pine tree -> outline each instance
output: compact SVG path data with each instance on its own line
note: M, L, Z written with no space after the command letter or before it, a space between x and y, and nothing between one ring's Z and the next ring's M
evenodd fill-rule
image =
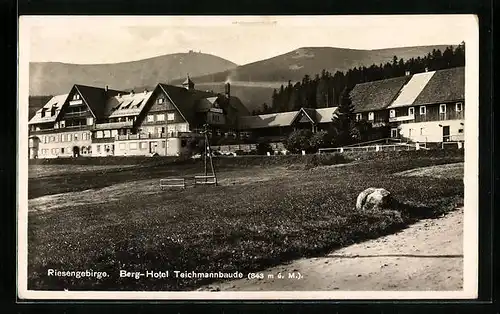
M355 133L354 116L354 106L350 97L350 93L348 89L344 89L342 93L341 100L337 110L334 115L332 121L332 127L331 132L333 136L336 146L343 146L351 144L353 141L353 134Z

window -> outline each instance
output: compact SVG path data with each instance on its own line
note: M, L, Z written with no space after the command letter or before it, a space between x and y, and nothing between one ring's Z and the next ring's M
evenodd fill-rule
M45 116L45 109L42 109L40 114L43 119Z
M408 114L409 116L413 116L414 114L414 107L410 107L409 109L408 107Z
M78 139L78 135L76 132L74 135L74 140L77 141Z
M156 121L165 121L165 114L157 114L156 119Z
M161 147L164 148L165 148L165 141L161 141Z
M158 104L162 104L164 101L164 99L162 98L158 98Z
M111 137L116 137L118 134L118 130L111 130Z
M147 122L154 122L154 115L148 115L147 118Z
M67 142L71 142L72 141L72 137L70 133L66 134L66 136Z
M61 148L61 154L64 154L65 153L65 149L63 148Z
M442 114L446 113L446 104L441 104L439 108L439 113Z
M409 136L410 138L413 134L413 129L410 128L409 131Z
M137 143L129 143L129 149L133 150L137 149Z
M456 112L461 112L463 109L463 104L461 103L456 103L456 104L455 108Z
M73 96L73 100L79 100L80 99L80 95L77 93L76 92Z
M426 113L426 107L424 106L420 106L419 109L420 115L425 115Z
M172 121L176 118L175 117L174 113L168 113L167 115L167 119L168 121Z
M57 136L56 134L55 141L56 142L60 142L61 135L59 133Z
M60 127L63 128L65 127L65 122L66 121L62 120L60 122Z
M391 109L389 113L389 117L392 118L394 118L396 115L396 111L393 109Z
M181 140L181 147L186 147L187 143L187 141L185 140Z
M357 114L356 115L356 121L360 121L362 119L362 115L363 114L359 113Z
M120 151L121 150L125 150L126 148L126 144L124 143L120 143L119 146Z
M424 135L424 128L420 128L420 135Z
M93 123L93 118L91 117L89 118L87 118L87 125L92 125Z
M368 120L371 121L375 120L374 119L374 112L369 112L368 116Z
M96 134L96 138L102 138L103 136L103 131L98 131L94 134Z
M110 130L105 130L103 133L105 134L103 135L104 137L108 138L112 135L111 134Z
M96 145L96 150L99 154L101 146L100 145Z
M460 129L459 128L458 133L464 133L464 129Z
M82 140L87 140L87 134L86 133L82 133Z
M398 135L398 130L397 128L393 128L392 130L391 128L391 137L396 138Z
M147 142L141 142L140 145L140 149L147 149Z

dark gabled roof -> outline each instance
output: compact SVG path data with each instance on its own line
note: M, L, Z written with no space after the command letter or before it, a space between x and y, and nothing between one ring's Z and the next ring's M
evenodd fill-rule
M417 97L412 105L423 105L428 104L449 102L461 100L464 100L465 94L465 76L464 67L457 67L459 68L454 68L436 71L422 91Z
M115 96L119 94L124 94L124 91L120 91L109 89L107 91L103 88L89 86L76 84L74 86L88 105L93 113L97 119L103 118L105 113L105 105L109 97Z
M248 109L242 102L239 98L234 96L230 96L230 104L238 113L238 115L250 115L250 113Z
M196 90L189 90L185 88L171 85L164 84L160 83L159 85L165 92L182 115L188 123L195 123L195 115L197 108L198 103L204 99L211 97L216 97L217 95L213 93Z
M390 105L406 82L410 79L405 75L404 77L400 77L363 83L356 85L350 93L351 98L355 113L356 112L364 112L384 109Z

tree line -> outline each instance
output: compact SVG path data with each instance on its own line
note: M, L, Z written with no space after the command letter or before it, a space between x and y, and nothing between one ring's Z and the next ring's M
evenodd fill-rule
M411 58L407 60L394 56L392 62L378 65L374 64L369 67L354 67L346 72L338 71L333 74L326 70L322 70L322 72L311 77L310 75L305 75L302 80L293 84L290 80L286 86L282 85L280 88L273 91L271 104L264 103L261 110L253 110L252 115L261 114L292 111L298 110L302 107L309 108L320 108L338 106L342 100L342 95L345 90L350 91L356 84L402 76L408 71L412 74L427 71L432 71L463 66L465 65L465 43L463 42L456 47L448 46L442 53L439 49L435 49L423 57Z

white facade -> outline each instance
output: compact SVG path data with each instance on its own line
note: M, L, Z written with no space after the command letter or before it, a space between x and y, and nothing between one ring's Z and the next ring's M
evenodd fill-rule
M423 142L421 143L430 142L457 141L464 141L464 120L445 120L443 121L438 121L414 123L406 123L399 125L398 130L400 137L409 139L414 142ZM443 128L449 128L449 136L443 136L448 132L443 132Z

